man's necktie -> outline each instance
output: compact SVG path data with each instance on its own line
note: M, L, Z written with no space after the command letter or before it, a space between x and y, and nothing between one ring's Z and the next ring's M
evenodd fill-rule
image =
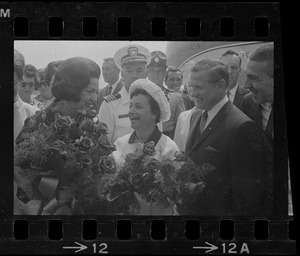
M111 95L112 91L112 86L110 85L108 85L107 95Z
M207 121L208 115L207 111L204 111L202 114L200 122L200 129L201 135L205 127Z
M230 101L230 94L231 96L230 90L229 92L228 90L226 94L228 98Z

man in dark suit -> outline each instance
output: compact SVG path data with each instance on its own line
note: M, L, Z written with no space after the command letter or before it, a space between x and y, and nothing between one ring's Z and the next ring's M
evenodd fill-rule
M227 91L227 95L231 102L240 109L241 109L241 103L243 96L249 92L249 91L238 84L238 79L240 75L241 71L241 66L242 60L238 53L236 51L229 49L221 55L220 59L226 66L229 73L229 83Z
M102 73L104 81L108 83L108 85L104 87L104 88L100 90L97 97L96 108L97 113L98 113L101 105L104 99L102 99L106 96L115 94L121 90L124 84L123 80L119 78L120 70L115 64L113 58L105 58L102 67Z
M197 175L202 179L196 183L202 185L184 201L179 212L182 215L255 215L259 215L258 202L261 197L258 180L264 176L262 165L260 150L260 139L255 132L253 121L241 111L227 98L226 94L228 85L229 75L226 67L221 61L205 59L198 62L191 68L190 84L191 96L199 107L195 112L195 117L190 129L186 144L186 154L187 158L193 161L200 169Z
M257 130L262 133L264 145L262 153L263 155L263 159L264 169L268 172L269 176L273 176L273 140L274 136L273 121L273 111L274 89L274 76L273 72L274 66L274 47L272 43L260 47L251 52L247 61L245 71L246 75L245 88L249 89L250 93L244 96L241 105L241 110L255 122ZM274 213L279 206L276 206L276 202L274 199ZM266 205L266 199L264 203Z

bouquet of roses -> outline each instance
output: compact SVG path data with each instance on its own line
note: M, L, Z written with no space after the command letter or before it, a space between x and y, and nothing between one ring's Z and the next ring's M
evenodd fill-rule
M138 149L136 152L127 154L125 158L125 162L117 173L106 185L106 199L111 202L110 207L110 211L115 214L136 215L140 214L140 206L134 193L138 193L139 197L144 198L146 202L150 203L159 202L166 205L170 204L174 205L180 201L180 182L176 180L176 165L171 160L162 158L158 159L155 158L156 153L153 140L144 144L142 148Z
M29 214L57 215L68 214L106 214L106 199L102 192L108 177L114 175L116 167L113 159L109 155L115 150L115 146L110 142L107 136L107 126L99 121L94 110L90 109L79 114L75 121L56 113L54 114L52 123L46 122L46 115L44 111L40 111L35 117L27 120L19 137L16 141L15 156L15 166L20 167L15 169L15 178L21 180L19 187L16 192L16 196L27 206Z

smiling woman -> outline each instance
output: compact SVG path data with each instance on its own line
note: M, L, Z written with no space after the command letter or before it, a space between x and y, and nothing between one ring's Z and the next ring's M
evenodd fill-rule
M126 135L116 140L115 144L117 149L113 154L118 166L119 167L123 166L125 162L126 156L137 151L148 143L153 143L156 154L153 157L158 160L165 159L173 160L176 152L179 151L178 147L174 141L160 131L157 126L157 123L167 121L170 117L170 105L163 91L156 85L147 79L137 79L131 86L129 92L131 100L129 110L129 114L131 125L135 132ZM161 215L167 212L170 216L174 213L169 204L165 207L163 207L153 214ZM140 214L143 214L143 212L148 203L139 195L135 193L137 200L140 205Z

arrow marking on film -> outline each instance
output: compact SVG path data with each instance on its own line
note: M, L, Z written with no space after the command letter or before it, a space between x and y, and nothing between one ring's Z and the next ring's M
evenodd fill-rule
M75 251L75 253L79 252L83 250L87 249L87 246L81 244L77 242L74 243L80 246L79 247L77 246L63 247L63 249L77 249L79 250Z
M218 247L207 242L204 243L207 245L209 245L209 247L204 247L206 246L202 247L196 247L196 246L192 248L195 249L210 249L204 252L207 253L208 253L217 249L218 249Z

